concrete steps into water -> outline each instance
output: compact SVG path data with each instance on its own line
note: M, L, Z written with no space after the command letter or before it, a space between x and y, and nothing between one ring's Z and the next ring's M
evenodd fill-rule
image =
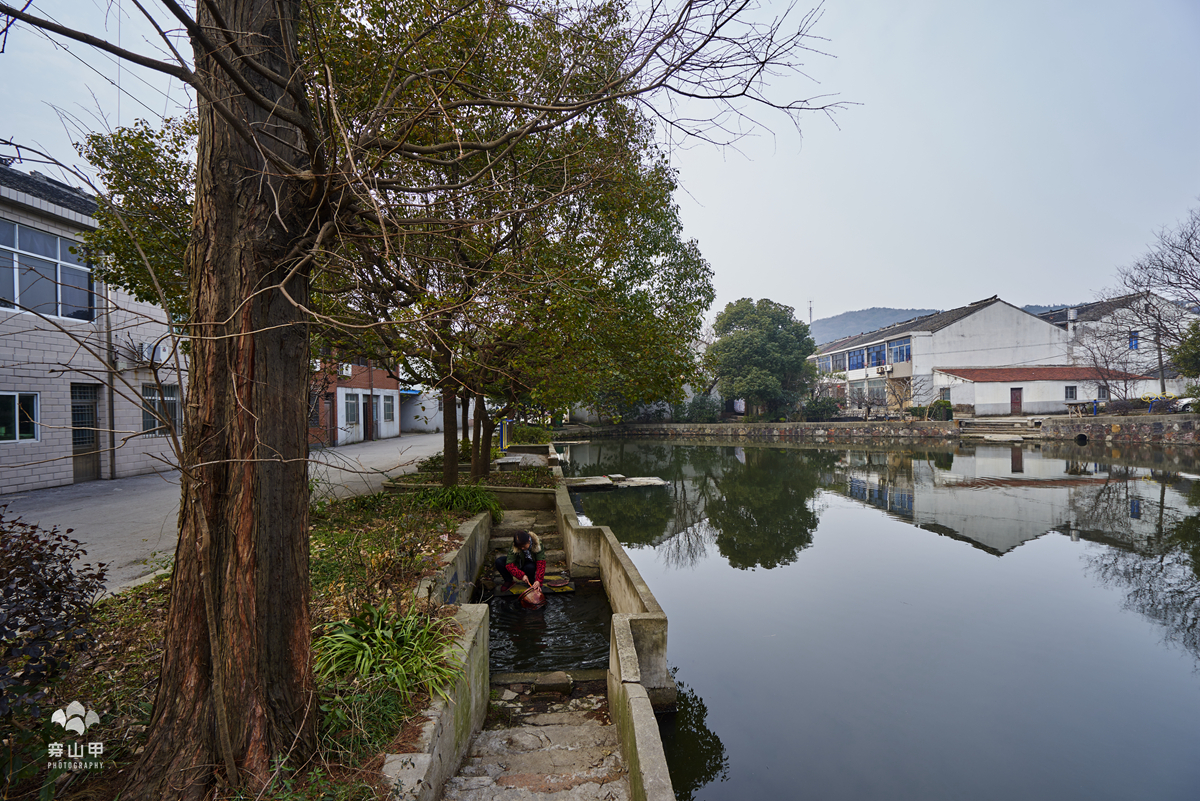
M531 674L496 674L491 677L492 699L483 730L475 738L457 774L445 783L442 798L448 801L500 801L538 799L558 801L623 801L631 797L627 771L621 756L617 731L608 714L604 670Z
M1041 418L1013 417L996 417L994 418L980 418L964 419L960 421L960 434L962 438L980 439L997 442L1019 442L1029 439L1041 439Z

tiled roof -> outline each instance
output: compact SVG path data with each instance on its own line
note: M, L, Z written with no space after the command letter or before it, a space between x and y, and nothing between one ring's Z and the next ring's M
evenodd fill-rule
M846 337L820 346L815 355L822 355L889 339L911 332L935 332L996 303L1004 303L997 295L961 307L916 318L872 331Z
M93 216L97 207L95 200L91 195L38 173L26 174L0 162L0 185L87 216Z
M1068 321L1068 311L1073 308L1076 313L1076 319L1080 322L1094 322L1102 319L1113 312L1129 305L1141 296L1136 293L1072 307L1065 307L1044 312L1036 316L1061 328L1065 329Z
M1050 365L1044 366L1004 367L988 368L935 368L935 371L980 383L1031 381L1094 381L1103 379L1111 381L1130 380L1148 380L1149 377L1110 369L1087 366Z

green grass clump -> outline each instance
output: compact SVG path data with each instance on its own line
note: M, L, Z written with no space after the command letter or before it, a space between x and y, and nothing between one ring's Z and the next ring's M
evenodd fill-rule
M502 522L503 510L496 496L485 488L475 485L454 485L449 487L425 488L412 495L415 504L423 508L451 512L465 512L473 515L483 512L490 512L494 523Z

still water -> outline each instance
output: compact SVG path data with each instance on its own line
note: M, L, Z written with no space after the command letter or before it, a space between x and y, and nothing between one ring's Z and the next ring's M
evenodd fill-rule
M614 530L669 617L669 657L681 689L679 711L659 722L679 799L997 799L1195 801L1200 792L1200 465L1189 451L1111 452L1068 445L1001 447L964 445L938 450L798 449L605 442L569 446L570 473L663 477L669 488L580 494L585 516Z

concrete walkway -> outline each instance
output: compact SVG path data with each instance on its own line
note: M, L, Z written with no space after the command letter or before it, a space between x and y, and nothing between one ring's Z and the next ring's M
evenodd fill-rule
M7 514L47 528L74 529L72 536L84 544L89 562L108 562L108 592L115 592L132 585L169 563L175 554L180 490L177 471L151 474L0 495L0 505L8 505ZM337 498L379 491L388 473L414 472L416 462L442 450L443 434L409 434L395 438L314 451L311 455L310 474L318 480L318 492Z

